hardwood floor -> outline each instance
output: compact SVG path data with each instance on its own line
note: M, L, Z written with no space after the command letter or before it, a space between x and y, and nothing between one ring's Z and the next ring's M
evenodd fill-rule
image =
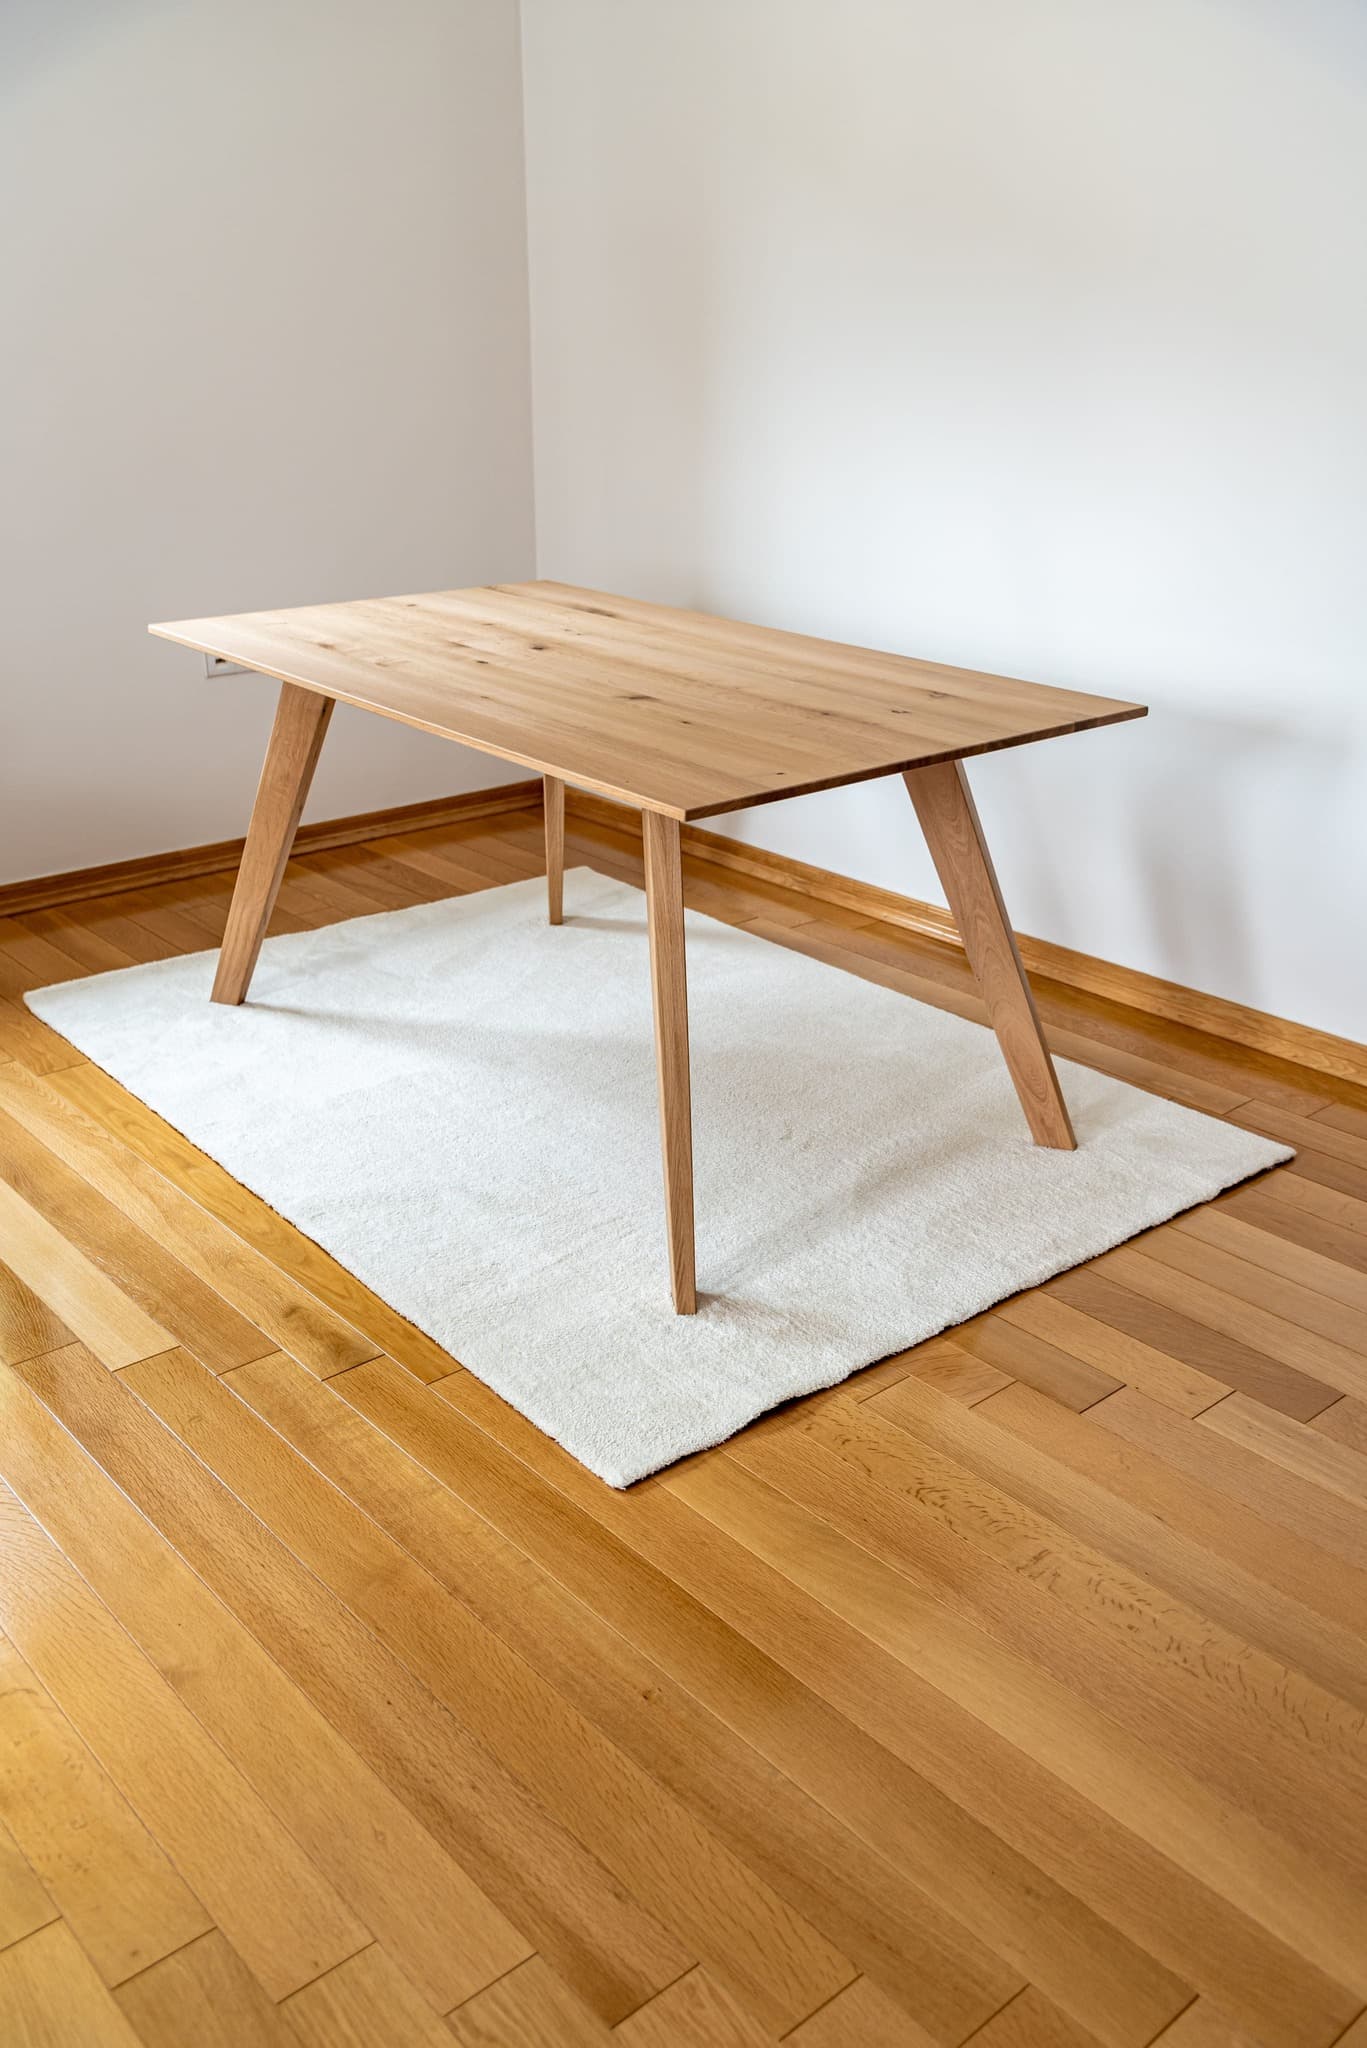
M459 2042L463 2048L924 2048L1367 2047L1367 1091L1045 981L1035 991L1052 1050L1298 1145L1296 1162L619 1495L601 1484L21 1007L23 987L217 943L232 881L219 874L0 920L0 2031L5 2048L336 2048ZM293 929L541 872L542 817L533 809L302 856L289 864L272 928ZM980 1016L961 957L934 942L688 858L688 903L911 994ZM569 812L565 857L640 881L640 841Z

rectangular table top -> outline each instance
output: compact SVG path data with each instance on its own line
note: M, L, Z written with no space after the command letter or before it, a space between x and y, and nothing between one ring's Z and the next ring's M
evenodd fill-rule
M541 581L156 624L152 633L393 718L644 809L687 820L1144 715L1142 705L942 665L554 583Z

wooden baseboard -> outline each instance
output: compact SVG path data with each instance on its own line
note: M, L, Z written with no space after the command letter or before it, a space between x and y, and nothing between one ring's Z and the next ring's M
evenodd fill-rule
M1017 933L1018 943L1027 972L1344 1080L1367 1085L1367 1046L1341 1037L1049 942ZM753 876L875 921L893 924L954 947L961 942L948 910L736 840L698 826L683 826L683 843L690 854L720 867ZM639 833L639 815L628 807L591 793L569 790L568 810L627 832Z
M89 868L0 885L0 917L237 868L245 842L239 838ZM298 853L319 852L397 833L431 828L541 805L542 784L539 778L347 817L301 825L294 845Z

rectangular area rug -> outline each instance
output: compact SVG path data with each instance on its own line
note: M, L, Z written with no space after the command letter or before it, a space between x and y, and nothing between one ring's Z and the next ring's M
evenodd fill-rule
M550 928L540 879L267 940L246 1006L212 1006L213 953L133 966L33 992L30 1008L607 1482L619 1487L729 1435L778 1402L823 1388L1104 1250L1290 1155L1289 1149L1067 1062L1059 1068L1080 1144L1073 1154L1035 1148L990 1031L697 913L687 913L700 1308L692 1319L673 1315L667 1276L644 899L636 888L577 868L566 879L566 924Z

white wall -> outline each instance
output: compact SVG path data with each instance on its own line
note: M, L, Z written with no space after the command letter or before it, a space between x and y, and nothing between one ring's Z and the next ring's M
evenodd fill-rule
M206 683L201 657L146 637L147 621L466 583L529 572L532 549L521 116L517 0L3 0L0 32L0 880L230 836L244 827L275 689L256 677ZM309 813L333 816L518 776L491 759L342 709L332 725Z
M1367 10L1346 0L702 0L524 0L539 572L1075 687L1147 699L1148 721L994 757L972 771L1014 919L1023 930L1359 1038L1367 1037L1367 569L1367 265ZM929 899L939 892L896 782L764 808L733 823L750 839Z

